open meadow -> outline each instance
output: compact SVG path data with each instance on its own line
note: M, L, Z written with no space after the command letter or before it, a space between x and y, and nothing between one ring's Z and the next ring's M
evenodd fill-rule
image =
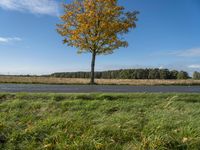
M13 83L38 84L89 84L90 80L91 79L75 78L65 78L47 77L28 77L10 76L0 76L0 83ZM149 86L158 85L200 85L200 80L186 79L188 80L160 80L156 79L154 80L146 79L148 80L142 79L97 79L94 81L98 84L109 85L151 85Z
M2 93L0 95L0 149L46 149L50 150L54 149L87 150L101 149L114 150L164 150L197 150L200 146L200 94L137 94L75 94L36 94L20 93L16 94Z

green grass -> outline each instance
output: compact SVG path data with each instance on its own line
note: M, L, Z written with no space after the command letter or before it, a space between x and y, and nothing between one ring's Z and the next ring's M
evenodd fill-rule
M196 150L200 149L200 94L30 94L22 93L20 94L0 94L0 149L5 150L10 150L14 149L25 150L45 149L54 150L93 150L97 149L118 150L190 150Z

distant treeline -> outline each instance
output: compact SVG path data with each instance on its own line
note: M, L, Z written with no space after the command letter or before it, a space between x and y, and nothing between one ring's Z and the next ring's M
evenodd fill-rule
M95 72L95 78L100 79L188 79L190 78L187 72L174 70L171 71L167 69L124 69L120 70L116 70L106 71ZM54 73L50 75L51 77L68 78L89 78L90 76L90 72L63 72L59 73Z
M200 72L195 71L193 74L193 79L200 80Z

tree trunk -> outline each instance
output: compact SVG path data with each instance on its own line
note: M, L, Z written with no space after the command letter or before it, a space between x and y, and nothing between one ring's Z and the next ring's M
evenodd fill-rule
M94 74L95 64L96 54L94 51L92 54L91 70L91 77L90 84L95 84L94 79Z

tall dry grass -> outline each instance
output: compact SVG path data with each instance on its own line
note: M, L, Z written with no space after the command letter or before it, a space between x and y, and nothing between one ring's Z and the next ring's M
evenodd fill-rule
M90 80L89 79L71 78L64 78L46 77L26 77L8 76L0 76L0 83L25 83L37 84L35 83L42 84L88 84ZM123 79L97 79L95 80L97 84L103 84L114 85L112 84L119 85L200 85L200 80L191 80L193 79L185 80L149 80Z

